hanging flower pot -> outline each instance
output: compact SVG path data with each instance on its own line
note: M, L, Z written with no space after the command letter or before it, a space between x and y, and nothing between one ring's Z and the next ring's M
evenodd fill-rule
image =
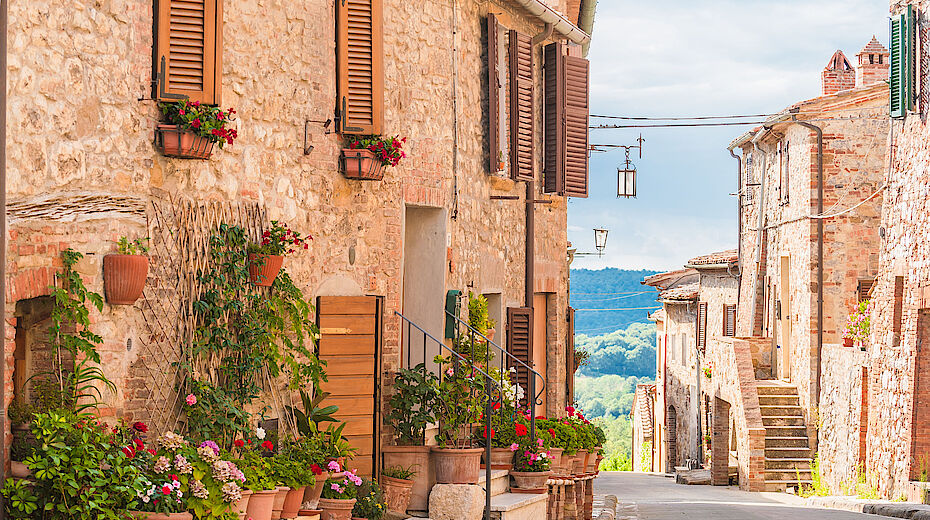
M133 305L142 294L148 273L149 260L147 256L127 254L112 254L104 256L104 288L107 301L112 305Z
M155 145L164 156L188 159L209 159L212 154L214 143L209 138L201 136L190 130L183 129L180 125L160 124L156 128L156 140Z
M477 484L480 476L480 458L484 448L444 448L432 447L431 449L437 483L444 484Z
M165 119L164 123L156 126L155 145L165 156L189 159L207 159L211 156L215 143L222 149L227 144L231 145L237 137L237 130L230 125L236 112L231 108L225 111L218 107L202 104L198 101L184 100L158 104Z
M383 180L383 164L375 155L372 151L365 149L343 149L344 173L346 178L358 180Z
M276 278L282 266L284 257L281 255L266 255L250 253L248 256L250 280L253 285L262 286L271 286Z

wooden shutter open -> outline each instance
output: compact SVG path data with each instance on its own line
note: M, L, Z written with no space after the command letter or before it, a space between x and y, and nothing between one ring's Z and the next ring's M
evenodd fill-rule
M891 18L890 29L890 54L891 64L889 81L890 85L890 112L892 118L903 117L904 113L902 95L903 91L902 86L902 79L904 76L902 68L903 62L902 42L901 37L903 27L902 20L902 16L896 16Z
M737 306L734 304L723 304L723 328L722 335L728 337L735 337L736 312Z
M222 53L222 0L159 0L157 4L155 46L156 98L161 101L173 101L188 99L206 104L219 104L221 91Z
M566 138L565 153L565 195L573 197L588 197L588 142L589 110L589 60L572 56L565 56L565 134Z
M533 77L533 49L531 37L511 29L509 36L510 80L510 160L511 178L520 181L530 181L534 179L534 101L535 93Z
M544 90L545 94L544 105L544 192L563 195L565 191L565 163L563 159L565 155L564 116L565 103L564 82L564 55L561 43L552 43L544 47Z
M890 44L891 68L889 81L890 85L890 107L891 117L896 118L904 117L907 112L913 108L914 97L916 62L915 64L916 30L916 16L912 5L908 5L906 10L902 13L891 18L890 27Z
M707 314L707 302L698 302L696 331L697 337L696 339L698 348L702 349L706 347L706 336Z
M573 197L588 197L588 156L589 96L589 62L582 58L565 55L563 43L554 43L546 46L544 53L545 61L544 156L544 188L546 192Z
M532 366L532 350L533 318L532 309L524 307L509 307L507 315L507 348L509 353L528 366ZM510 361L508 368L516 368L515 382L523 388L527 397L529 393L529 371L522 365L513 362Z
M858 281L857 292L857 297L859 302L865 301L870 299L870 295L871 289L875 281L874 279L861 279Z
M337 33L337 112L340 134L378 134L382 133L383 109L383 51L382 28L382 0L337 0L336 5Z
M500 119L501 115L500 104L502 84L501 77L499 54L500 50L499 33L499 26L495 14L489 14L487 21L487 55L488 77L488 107L489 129L489 173L495 173L500 171L500 167L502 155L500 137Z

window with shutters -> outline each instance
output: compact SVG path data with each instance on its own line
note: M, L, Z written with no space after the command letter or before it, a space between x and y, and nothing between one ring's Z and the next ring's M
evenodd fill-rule
M744 182L742 190L742 205L751 205L753 201L753 186L754 181L753 168L753 156L752 152L747 152L744 167Z
M495 173L504 169L504 153L502 145L506 140L506 124L501 120L506 111L506 97L503 80L506 75L505 70L501 57L501 51L507 46L501 45L501 37L500 26L494 14L489 14L487 21L487 55L488 77L488 113L489 127L488 131L489 153L489 173Z
M869 299L869 295L871 291L873 285L875 281L874 279L859 279L857 287L857 300L861 302Z
M212 105L220 103L222 61L222 0L157 0L155 15L155 88L154 97L161 101L174 101L186 99Z
M559 42L546 45L544 52L545 59L544 154L545 192L574 197L587 197L589 177L588 137L589 115L589 62L585 59L565 54L565 46Z
M890 85L890 112L892 118L903 118L908 111L913 110L916 63L915 57L916 39L916 18L914 9L912 5L908 5L905 11L892 17L890 28L890 42L891 68L889 81Z
M780 203L784 205L789 202L790 175L789 160L788 141L781 141L778 143L779 185Z
M509 108L510 112L510 161L511 177L516 180L529 181L534 180L534 143L535 113L534 109L535 85L533 78L533 49L531 37L511 29L509 36L510 86Z
M697 334L697 347L703 349L706 347L707 312L707 302L698 302L697 322L696 326Z
M509 307L507 314L507 348L509 353L527 366L531 366L532 358L532 351L533 317L531 308L521 307ZM529 392L529 372L523 365L510 361L510 367L516 370L516 381L524 390L527 396Z
M382 0L342 0L336 2L337 92L336 113L339 132L343 134L381 134L383 118L383 51L382 28Z
M735 337L736 315L736 310L737 308L735 304L723 304L723 326L722 335L728 337Z

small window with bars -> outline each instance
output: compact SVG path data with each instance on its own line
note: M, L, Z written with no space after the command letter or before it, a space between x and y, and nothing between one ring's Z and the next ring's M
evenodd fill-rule
M736 317L736 312L737 308L735 304L723 304L723 326L722 335L728 337L735 337Z
M697 334L697 347L703 350L706 346L707 316L707 302L698 302L697 322L696 326Z

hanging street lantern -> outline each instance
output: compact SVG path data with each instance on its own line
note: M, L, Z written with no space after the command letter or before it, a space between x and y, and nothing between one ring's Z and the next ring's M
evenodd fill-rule
M595 247L597 251L599 256L602 256L604 249L605 251L606 246L608 231L607 229L602 229L594 228L595 242Z

